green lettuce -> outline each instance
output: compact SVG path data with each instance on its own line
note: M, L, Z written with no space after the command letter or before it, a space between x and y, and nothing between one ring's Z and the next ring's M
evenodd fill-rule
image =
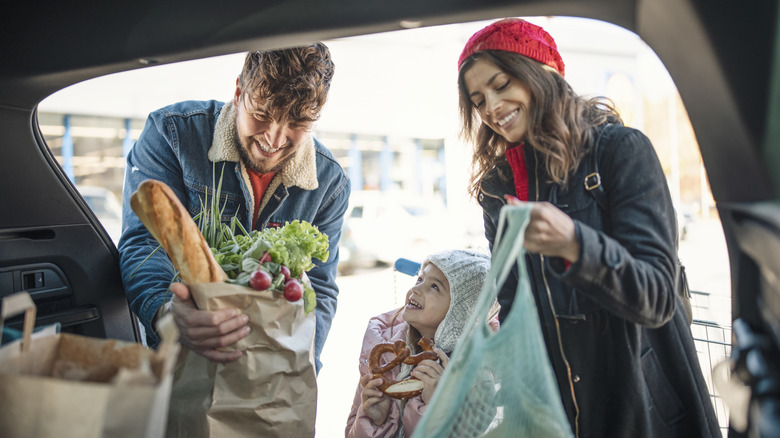
M328 237L318 231L317 227L305 221L294 220L296 221L286 223L282 228L268 228L261 231L249 248L243 253L243 258L260 259L265 252L269 253L273 262L287 266L291 272L291 276L297 278L304 272L309 270L315 266L313 259L315 258L321 261L326 261L329 255Z
M282 292L284 287L283 276L280 271L281 265L288 266L291 278L300 278L302 274L315 267L314 258L325 262L329 256L329 247L328 236L318 231L317 227L305 221L296 220L278 228L267 228L261 231L254 230L246 235L236 234L219 242L217 247L211 247L217 261L229 277L228 282L249 287L249 279L252 272L261 266L260 260L267 254L271 263L261 264L273 277L272 289ZM316 303L315 291L306 282L302 282L304 289L304 309L307 314L314 310Z

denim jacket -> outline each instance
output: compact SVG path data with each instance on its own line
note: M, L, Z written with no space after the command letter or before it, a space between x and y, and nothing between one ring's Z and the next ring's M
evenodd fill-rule
M630 436L635 437L709 437L721 434L701 371L685 313L677 297L674 283L676 264L676 223L666 180L652 144L641 132L631 128L621 127L610 131L610 139L602 139L598 158L601 180L607 195L608 210L602 211L583 185L589 170L587 155L564 188L550 182L541 159L528 145L525 149L529 182L529 201L550 201L573 219L580 248L579 260L567 268L561 258L526 254L526 264L550 360L557 379L564 407L576 437ZM504 161L483 180L478 200L484 211L486 235L492 248L495 241L500 209L505 205L503 194L515 194L511 169ZM500 290L501 320L506 316L517 286L517 268Z
M232 104L215 101L185 101L151 112L138 140L128 155L125 176L122 235L118 246L123 280L130 306L146 329L148 345L155 346L159 340L151 325L155 313L170 298L169 285L174 277L174 269L163 248L142 263L159 245L132 210L128 202L139 184L146 179L160 180L171 187L193 217L201 211L201 203L213 196L215 183L222 176L220 206L225 206L221 221L228 223L235 215L247 230L251 229L254 202L252 188L247 172L239 158L235 124L235 110ZM319 357L336 311L338 290L335 280L337 271L339 242L343 220L351 188L347 175L328 150L310 135L292 159L272 180L262 200L255 228L276 227L297 219L310 222L329 237L329 259L307 272L317 295L315 344L316 368L320 369Z

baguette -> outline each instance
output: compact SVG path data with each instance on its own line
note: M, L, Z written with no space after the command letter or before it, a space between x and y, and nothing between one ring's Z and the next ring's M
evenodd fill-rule
M218 263L197 225L170 187L160 181L150 179L142 182L131 197L131 207L152 235L165 250L184 283L193 284L225 281L227 276Z

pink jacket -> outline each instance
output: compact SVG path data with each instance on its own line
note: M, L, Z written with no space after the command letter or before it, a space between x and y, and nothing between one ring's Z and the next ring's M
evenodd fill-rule
M362 387L358 384L346 427L345 436L349 438L378 437L394 437L397 432L399 425L403 424L405 436L411 436L426 407L420 396L409 399L403 411L403 419L399 421L400 411L398 402L394 401L391 405L387 420L380 426L376 426L363 412L360 406L362 401ZM398 309L370 318L363 340L359 362L359 369L361 377L369 372L368 361L370 353L374 346L380 343L393 342L397 340L405 340L408 326L400 314L393 322L393 316ZM400 370L400 364L384 375L388 378L394 379ZM392 358L390 353L386 353L383 364Z

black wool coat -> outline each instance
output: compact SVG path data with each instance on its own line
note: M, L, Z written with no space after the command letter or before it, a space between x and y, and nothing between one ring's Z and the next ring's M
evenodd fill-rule
M598 166L607 199L607 207L603 211L585 188L584 181L590 167L587 155L565 188L550 182L540 155L526 144L525 151L529 182L529 201L550 201L573 218L580 247L580 259L567 269L562 259L527 253L527 268L550 360L553 366L565 410L576 437L713 437L721 434L699 363L686 316L675 290L677 244L675 215L665 177L654 149L646 136L635 129L616 126L602 137L598 151ZM505 193L515 195L511 168L503 161L483 180L478 200L483 210L486 234L492 250ZM518 283L516 269L500 292L501 320L507 315Z

